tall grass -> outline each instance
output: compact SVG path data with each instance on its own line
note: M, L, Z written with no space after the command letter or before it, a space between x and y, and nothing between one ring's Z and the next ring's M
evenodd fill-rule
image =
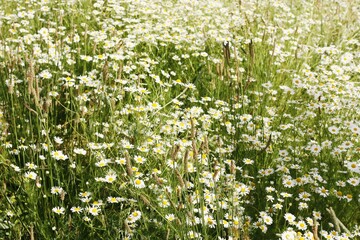
M156 0L58 1L34 1L12 0L2 2L0 9L0 113L1 143L0 238L7 239L319 239L355 239L359 237L360 160L359 83L360 63L358 26L360 18L359 1L306 0L256 1L167 1Z

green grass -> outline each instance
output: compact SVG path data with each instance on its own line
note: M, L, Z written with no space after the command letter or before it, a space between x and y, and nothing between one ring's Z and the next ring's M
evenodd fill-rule
M360 205L359 81L360 65L358 25L360 21L359 1L302 1L298 0L264 1L127 1L12 1L2 1L0 9L0 127L1 131L0 162L0 239L316 239L358 239L360 234L358 229Z

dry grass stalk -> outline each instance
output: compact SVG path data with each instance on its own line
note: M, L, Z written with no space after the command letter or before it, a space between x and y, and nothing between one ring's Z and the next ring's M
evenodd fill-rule
M194 120L192 119L190 119L191 125L191 132L192 146L193 154L193 158L195 161L198 154L198 151L196 147L196 143L195 136L196 135L195 131L195 127Z
M133 176L133 172L131 163L129 154L128 153L127 151L125 154L126 163L126 167L127 173L131 178Z
M350 234L350 232L346 227L337 217L333 209L332 208L331 206L330 208L326 208L327 212L328 211L334 222L335 227L336 231L340 233L341 231L341 227L346 233Z
M180 173L177 169L175 169L175 173L179 182L181 188L184 188L185 187L185 183Z
M313 220L313 226L312 228L314 240L319 240L318 231L318 226L319 224L315 218Z
M150 201L143 195L140 195L141 200L143 201L145 205L150 207L151 205Z

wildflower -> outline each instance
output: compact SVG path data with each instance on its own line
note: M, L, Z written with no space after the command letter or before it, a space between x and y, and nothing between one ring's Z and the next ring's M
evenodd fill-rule
M94 201L92 204L92 206L98 207L103 205L103 201L101 200L97 200L99 201Z
M189 239L199 239L200 235L200 234L191 230L191 231L188 232L187 235Z
M299 198L304 201L310 201L310 196L312 196L308 193L306 192L302 192L299 194Z
M335 127L336 126L332 126L328 128L329 132L336 135L337 134L339 133L339 128Z
M92 193L90 192L80 192L79 195L79 197L88 197L92 195Z
M58 214L64 214L65 212L65 208L63 207L55 207L51 210L55 213Z
M68 156L64 154L63 153L61 150L56 150L58 151L53 151L51 152L51 156L57 160L64 160L68 159Z
M302 221L299 221L296 225L299 230L306 230L307 228L307 226L305 222L301 220Z
M337 65L332 65L330 68L335 75L338 76L342 75L344 73L344 69Z
M358 186L360 182L360 178L356 178L352 177L353 178L349 178L347 181L350 185L354 186Z
M233 226L237 229L240 228L241 223L238 217L234 217L232 218L233 222L233 224L232 222Z
M263 224L259 226L259 229L264 233L266 233L268 229L269 228L265 225Z
M347 52L343 54L340 59L340 62L345 65L350 63L353 59L353 54L348 52Z
M240 116L240 124L243 124L249 122L252 118L252 116L248 114L243 114L245 115Z
M24 177L29 179L36 180L37 174L35 172L31 171L30 172L26 172L24 175Z
M284 157L288 156L288 151L286 150L279 150L279 155L282 157Z
M322 217L320 212L316 211L313 211L313 217L317 220L321 220Z
M116 180L117 176L116 173L112 172L111 172L106 175L104 180L106 180L104 181L108 183L112 183Z
M317 188L316 191L318 193L323 197L325 197L329 196L329 192L326 188L322 186L322 187Z
M177 168L178 165L177 162L173 161L172 159L168 159L166 162L166 165L173 169Z
M28 162L28 163L25 164L25 166L29 169L35 170L39 167L33 163Z
M100 167L104 167L108 165L109 162L110 164L110 160L106 159L103 159L95 163L95 166Z
M120 199L119 197L113 197L109 196L107 199L107 202L112 203L117 203L121 200Z
M254 162L254 161L248 158L244 158L246 159L243 159L244 164L249 165L253 164Z
M135 156L134 159L135 162L141 164L145 163L146 159L143 157L139 156Z
M74 148L74 153L77 154L82 155L86 155L87 152L85 152L87 151L81 148Z
M269 195L267 195L266 198L267 201L273 202L275 199L273 196Z
M295 221L296 217L294 215L290 213L286 213L284 216L285 220L289 222L289 224L293 224L291 225L295 224Z
M265 189L267 193L270 193L275 191L277 190L273 187L266 187Z
M96 207L97 206L93 206L91 207L87 207L86 209L88 213L94 216L100 215L98 214L101 212L100 208Z
M313 233L309 231L306 231L304 234L305 239L315 239Z
M356 173L360 173L360 164L357 162L347 162L346 167L351 171Z
M175 221L175 217L174 214L168 214L164 217L169 221L172 222L174 219Z
M126 149L131 149L135 146L126 141L123 142L123 147Z
M50 79L52 76L52 74L47 70L42 71L39 75L40 77L46 79Z
M205 217L204 215L205 223L205 224L209 226L211 228L215 228L216 222L212 216L210 215L206 215Z
M145 188L145 184L143 180L139 179L135 179L133 183L136 188Z
M299 210L303 210L308 208L308 204L304 202L300 202L299 204L299 208L298 206Z
M342 146L346 149L348 149L352 147L353 145L354 144L350 141L346 141L342 143L341 146Z
M11 142L6 142L2 145L6 147L5 148L9 149L12 148L13 144L12 146Z
M236 184L236 190L239 194L241 196L245 196L250 193L250 191L249 187L242 183L240 184Z
M71 212L76 213L81 213L83 210L84 209L78 206L77 207L73 207L69 210L71 210Z
M90 56L82 55L80 55L80 59L82 60L86 60L84 61L89 62L93 60L94 59Z
M287 198L292 197L292 194L284 192L280 193L280 194L282 197Z
M320 153L321 149L321 147L319 145L315 144L311 146L310 150L313 154L318 155Z
M329 149L331 147L332 143L330 140L326 140L322 142L321 147L324 148L328 148Z
M58 195L63 193L63 188L59 187L55 187L57 186L51 188L51 194L53 194Z
M314 220L312 218L308 217L307 216L306 221L309 226L314 226Z
M360 127L358 125L351 123L349 129L350 127L351 132L353 132L355 134L359 134L360 136Z
M120 159L116 159L115 162L118 164L122 165L126 165L126 158L118 158Z
M63 140L59 137L55 136L54 139L55 143L59 144L60 146L63 142Z
M137 221L141 218L142 213L139 211L137 210L133 212L128 216L127 221L128 219L128 223L133 223Z
M291 188L295 186L296 185L296 181L292 179L288 178L283 180L283 185L288 188Z
M297 239L297 235L295 231L291 229L290 229L286 231L281 234L281 239L284 240L295 240Z
M266 215L267 216L262 217L265 224L267 225L271 225L273 222L273 220L270 216Z
M228 203L226 201L222 200L218 202L220 203L219 204L222 209L228 209Z
M153 111L154 110L160 109L161 107L161 105L160 104L156 102L151 102L153 103L149 103L148 106L149 110Z
M161 199L159 203L159 206L165 208L170 206L170 202L166 199Z
M279 203L277 203L273 205L273 208L277 210L281 210L283 207L283 205Z
M230 224L229 223L227 220L223 219L221 222L221 224L225 227L223 228L228 228Z
M346 194L344 197L344 199L348 200L346 201L348 202L352 201L353 197L352 194Z

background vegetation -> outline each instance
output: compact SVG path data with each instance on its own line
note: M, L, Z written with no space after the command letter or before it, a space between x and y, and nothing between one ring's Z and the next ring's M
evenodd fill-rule
M52 1L10 0L0 4L0 123L1 132L0 181L0 238L5 239L323 239L356 239L359 234L360 132L360 90L359 83L360 65L359 38L360 2L340 0L219 1L161 0Z

